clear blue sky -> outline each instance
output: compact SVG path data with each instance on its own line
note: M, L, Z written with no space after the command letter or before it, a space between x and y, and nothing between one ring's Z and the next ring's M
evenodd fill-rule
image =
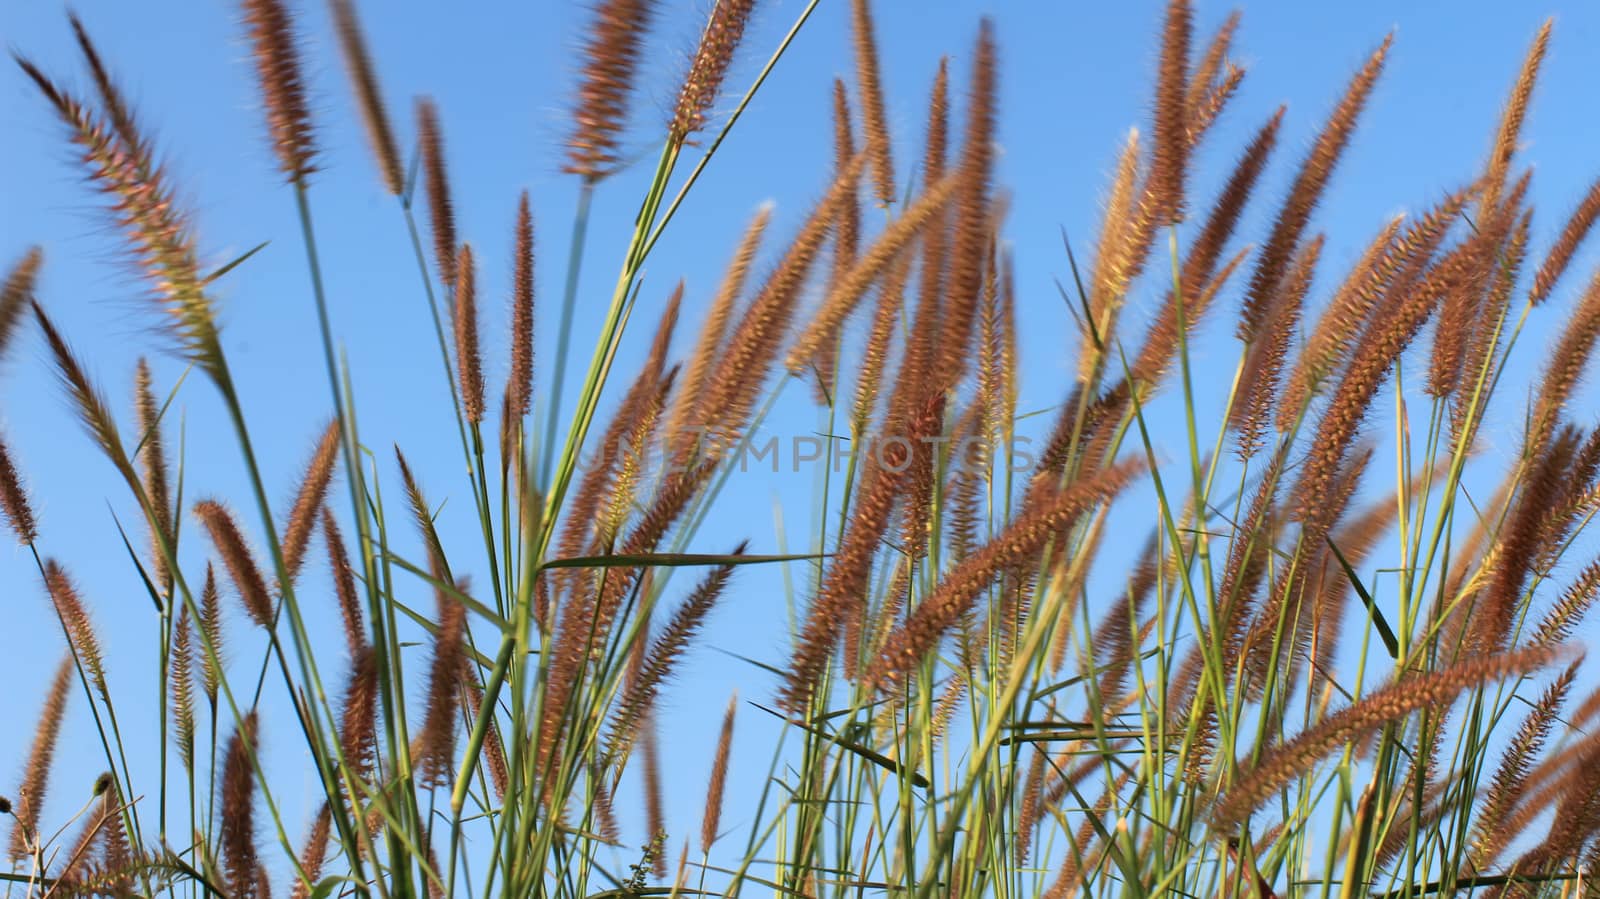
M1259 241L1270 208L1349 74L1391 28L1398 33L1388 68L1312 227L1329 231L1316 301L1386 217L1427 204L1473 175L1485 155L1500 104L1540 20L1555 15L1555 37L1524 137L1534 174L1535 253L1542 251L1600 166L1600 7L1579 1L1363 3L1247 3L1234 52L1250 73L1199 161L1193 205L1203 209L1245 137L1282 102L1290 107L1278 154L1241 233ZM978 17L993 15L1001 48L1000 182L1014 193L1006 236L1017 254L1025 412L1059 402L1069 383L1076 336L1053 283L1068 276L1061 229L1087 254L1115 153L1130 126L1147 130L1161 4L894 1L876 4L891 124L903 170L918 151L928 88L940 54L949 54L960 86ZM221 283L224 336L278 502L285 503L329 404L291 195L282 185L264 138L253 73L232 3L85 0L76 7L157 140L191 209L206 258L220 262L266 239L272 244ZM568 3L462 4L366 2L364 21L399 132L412 134L409 97L426 92L440 101L461 235L478 248L491 384L501 378L511 230L518 189L530 189L538 228L539 386L546 390L576 180L559 172L584 7ZM395 441L418 463L467 569L478 568L455 435L402 223L374 170L320 3L306 3L302 20L323 171L312 194L337 331L351 355L365 437L382 453ZM693 326L748 216L764 201L776 202L775 235L789 234L827 177L830 78L853 77L845 3L824 0L654 253L620 370L630 376L664 294L679 276L688 279L684 326ZM0 65L0 258L7 265L35 242L47 251L39 295L123 410L135 358L148 352L165 387L183 370L150 329L154 320L50 113L18 70ZM0 421L38 504L45 553L61 558L91 600L139 771L154 750L153 614L129 569L111 514L136 521L124 491L68 411L30 325L0 375ZM0 722L0 793L20 769L41 690L63 646L29 556L10 546L0 548ZM769 683L703 647L665 699L664 734L671 804L681 833L696 820L716 721L731 688L765 701ZM738 476L696 548L719 552L746 536L757 551L778 551L773 510L782 505L791 542L810 532L811 477L753 472ZM600 323L646 171L638 164L599 192L574 337L582 361ZM663 3L627 148L650 160L708 2ZM235 445L223 429L210 386L194 377L179 397L187 427L187 496L245 497ZM778 573L742 571L705 644L778 660L784 648ZM0 37L70 83L83 86L62 4L33 0L0 7ZM68 814L100 768L81 696L75 696L48 814ZM296 835L312 790L292 722L280 710L267 723L269 756ZM804 5L800 0L764 0L732 82L740 91ZM808 389L793 384L772 425L786 434L814 429ZM1226 323L1196 350L1201 377L1234 366ZM1524 363L1572 298L1560 295L1531 325ZM739 740L754 750L774 729L747 707ZM764 751L735 752L735 780L760 776ZM1201 1L1198 33L1207 37L1231 7ZM1488 427L1515 428L1520 405L1509 396ZM1148 285L1130 299L1133 323L1160 298ZM239 618L234 658L260 658ZM1586 276L1596 254L1585 253L1568 285ZM319 563L307 582L326 583Z

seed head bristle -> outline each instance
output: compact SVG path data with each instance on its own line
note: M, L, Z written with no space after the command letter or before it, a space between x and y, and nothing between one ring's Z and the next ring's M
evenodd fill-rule
M303 565L319 510L323 506L336 464L341 438L339 420L330 421L323 431L313 452L283 531L282 548L285 567L292 582L298 575Z
M373 647L362 645L352 653L349 677L345 689L339 724L340 749L348 763L360 774L370 773L376 761L376 734L379 694L377 659Z
M36 541L38 534L36 522L29 499L4 438L0 436L0 511L21 544L28 545Z
M718 96L754 8L756 0L716 0L679 94L669 130L672 139L680 142L705 127L711 108Z
M213 564L208 560L202 590L198 628L203 637L202 647L209 645L213 651L202 653L201 661L202 688L214 709L222 678L222 670L225 663L224 654L224 636L220 592L218 588Z
M1596 180L1568 219L1559 237L1548 253L1537 273L1529 293L1529 300L1537 305L1547 299L1568 267L1573 257L1600 215L1600 180Z
M54 559L45 561L44 572L45 586L68 636L77 659L91 686L105 699L110 695L99 638L96 634L86 606L73 583L63 568Z
M415 102L422 170L427 192L435 258L440 280L447 288L453 289L457 279L456 266L458 249L453 205L444 157L444 142L437 106L431 98L420 98Z
M922 177L925 182L933 182L943 177L948 143L948 58L941 56L930 95L928 119Z
M466 606L437 590L437 627L433 657L429 673L425 714L419 737L420 750L415 763L419 778L424 785L439 786L450 783L454 770L458 715L454 696L465 670Z
M254 823L255 788L256 784L254 757L258 746L258 716L253 710L239 724L227 744L221 783L221 806L219 841L223 868L228 880L231 895L248 899L266 899L259 892L259 866Z
M853 44L858 85L861 95L866 150L874 173L875 194L881 207L891 205L896 197L895 182L880 71L873 16L868 0L851 0L851 17Z
M292 20L287 6L280 0L243 0L246 27L252 45L260 87L266 107L268 129L281 170L292 181L299 182L314 170L313 161L316 151Z
M1525 789L1533 760L1537 757L1553 729L1578 669L1575 663L1563 671L1539 697L1502 754L1477 815L1472 834L1473 857L1481 866L1499 853L1515 834L1505 832L1503 825Z
M156 583L163 591L170 587L171 577L161 545L163 537L170 542L173 531L173 512L167 477L167 467L160 425L160 410L154 394L151 373L147 362L142 356L137 363L135 373L135 405L141 448L134 457L142 469L144 488L153 511L154 522L150 526L152 568L156 576Z
M454 268L455 272L453 326L458 374L464 413L468 422L475 425L482 421L484 412L484 384L479 346L476 295L476 269L471 244L461 244Z
M69 654L58 666L49 688L34 731L33 741L12 812L17 816L11 832L8 855L11 861L18 862L28 858L41 839L38 828L57 740L64 714L74 671L73 659Z
M506 409L518 419L527 415L531 408L534 356L534 233L528 192L523 190L519 200L515 230L511 338L511 360L506 391Z
M1055 533L1094 506L1115 496L1143 467L1135 462L1122 462L1072 484L1056 495L1044 497L1022 512L995 538L950 570L900 627L888 635L872 669L867 672L866 684L871 687L883 686L906 675L927 655L987 585L1008 568L1034 556Z
M568 141L568 160L565 170L589 181L596 181L610 174L619 163L619 145L626 122L639 61L643 58L642 46L654 9L652 0L598 0L584 51L585 64L582 73L575 111L574 129Z
M233 515L223 504L214 499L204 499L194 505L193 511L210 537L230 576L242 602L254 623L269 631L273 629L275 617L270 593L260 568L257 564Z
M186 355L215 378L221 373L221 354L214 312L199 270L195 239L186 215L146 141L131 143L103 124L89 107L59 87L30 61L17 56L18 64L41 91L68 129L70 140L80 148L91 182L112 199L110 210L115 224L125 232L136 264L145 271L170 316L170 328ZM132 129L131 121L122 126Z
M1328 716L1295 737L1268 749L1220 798L1210 813L1211 825L1222 832L1235 827L1286 784L1303 775L1327 754L1372 732L1376 728L1425 708L1447 708L1462 692L1485 683L1527 673L1550 664L1562 655L1557 649L1533 648L1469 658L1446 668L1405 677L1372 692L1344 710Z
M299 866L305 877L296 877L291 892L291 899L309 899L310 893L307 883L314 885L320 882L331 833L331 808L325 801L314 816L301 851Z
M1101 219L1100 232L1091 281L1087 290L1087 315L1078 358L1078 376L1081 383L1089 383L1103 364L1105 354L1112 342L1109 333L1129 279L1130 254L1137 251L1137 233L1143 226L1141 210L1136 201L1140 141L1137 129L1130 129L1122 148Z
M989 237L990 189L994 151L993 143L998 88L997 57L993 22L985 18L981 23L974 56L969 103L960 161L958 165L960 187L953 200L955 207L955 236L951 249L949 279L947 289L948 303L943 317L935 387L943 389L959 381L972 337L971 331L984 272L984 256Z
M1238 333L1241 340L1253 341L1264 320L1279 282L1343 151L1381 71L1393 39L1391 33L1351 80L1343 96L1328 119L1301 167L1280 210L1258 260L1242 310Z
M738 701L737 692L730 700L722 722L718 743L714 754L700 836L702 852L708 854L718 834L731 751L731 744Z
M174 630L169 679L173 709L174 741L185 771L194 771L195 710L193 636L193 626L186 606L180 610L179 618Z
M405 177L401 157L378 83L373 62L368 50L353 0L331 0L331 7L342 56L354 90L370 144L376 157L381 178L387 191L394 196L400 196L405 190Z
M1153 131L1153 155L1149 179L1153 220L1157 227L1182 220L1184 212L1184 188L1191 144L1188 131L1187 83L1193 26L1193 10L1188 0L1169 0L1166 11L1155 100Z
M1278 401L1281 375L1291 348L1291 342L1300 323L1305 297L1309 289L1324 241L1324 235L1318 234L1297 251L1291 266L1280 283L1278 291L1256 340L1250 344L1235 397L1233 423L1238 431L1238 448L1242 457L1248 459L1261 447Z
M80 418L101 450L124 477L130 480L137 480L137 476L124 451L114 419L102 394L90 379L81 363L41 306L35 302L33 310L43 332L55 364L57 376L68 391Z
M17 263L10 268L0 289L0 362L4 361L9 343L22 319L24 312L33 301L33 293L43 258L42 250L36 246L30 248Z
M353 659L366 644L363 615L358 598L354 572L336 520L330 508L323 506L320 511L320 516L323 538L327 551L348 648Z
M1542 23L1524 59L1495 136L1480 198L1480 212L1487 215L1499 206L1512 159L1539 71L1547 51L1553 23L1549 18Z
M1547 441L1586 368L1600 332L1600 272L1597 272L1577 304L1559 338L1551 350L1541 378L1525 445L1535 451Z
M1231 12L1214 34L1188 77L1184 106L1186 113L1186 125L1191 146L1196 143L1216 114L1213 110L1220 107L1215 98L1234 77L1234 71L1243 72L1228 62L1228 53L1241 19L1240 11Z
M668 424L669 448L678 462L685 462L702 435L696 432L704 416L700 411L708 377L718 361L734 310L744 290L748 275L771 217L772 206L763 204L748 225L708 310L693 352L689 355L682 381Z

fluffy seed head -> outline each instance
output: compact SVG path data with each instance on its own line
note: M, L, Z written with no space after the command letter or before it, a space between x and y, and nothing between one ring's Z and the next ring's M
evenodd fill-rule
M679 93L669 131L673 139L681 141L704 128L712 105L716 100L755 6L755 0L717 0L701 38L699 45Z
M443 138L436 104L430 98L420 98L415 102L422 165L427 192L435 258L440 280L448 287L455 285L457 244L453 204L445 166Z
M376 156L382 181L390 194L398 196L404 192L404 172L398 147L378 85L373 63L367 48L353 0L332 0L331 6L343 58L354 89L369 141Z
M0 363L4 360L9 342L13 336L25 310L31 301L38 273L42 263L42 250L38 247L31 247L9 271L0 289Z
M484 385L478 339L475 262L470 245L462 244L457 258L455 268L454 310L453 323L459 382L465 415L469 423L476 424L482 422L484 411Z
M262 628L269 630L273 629L274 615L271 597L264 578L231 512L217 500L205 499L195 504L193 511L208 533L232 580L243 604L253 621Z
M29 500L4 439L0 437L0 509L21 544L32 544L38 536L36 523Z
M613 172L619 161L619 147L644 41L654 6L651 0L598 0L584 51L585 60L575 111L574 129L568 141L568 162L565 170L591 181L598 180Z
M299 51L295 41L293 21L286 5L278 0L244 0L245 23L252 46L259 81L266 108L268 129L281 170L292 181L299 181L313 171L313 159L316 152L310 115L300 70Z

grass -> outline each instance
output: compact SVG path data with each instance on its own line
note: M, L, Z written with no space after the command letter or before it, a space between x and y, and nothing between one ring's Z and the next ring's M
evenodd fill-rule
M104 550L52 532L0 437L0 507L56 610L67 651L37 685L42 711L13 794L7 895L693 896L761 892L797 896L1384 896L1580 894L1600 853L1600 696L1585 685L1573 638L1600 592L1600 562L1569 558L1600 504L1600 436L1568 408L1600 334L1600 277L1573 286L1567 268L1600 212L1600 185L1590 190L1536 268L1518 138L1551 30L1541 29L1512 88L1483 169L1430 209L1387 222L1352 267L1328 280L1314 214L1385 64L1389 38L1353 73L1263 234L1243 248L1236 230L1279 140L1282 112L1259 127L1215 198L1192 196L1194 158L1243 74L1231 57L1237 17L1200 42L1185 0L1168 3L1148 134L1125 142L1093 248L1061 291L1082 328L1076 362L1038 452L1018 466L1019 312L994 158L1001 37L981 23L961 88L941 65L918 157L891 145L871 8L853 0L855 85L835 84L835 152L816 202L792 235L774 236L765 208L753 219L703 322L642 301L641 275L676 211L817 4L804 6L728 116L713 115L755 2L718 0L710 11L624 247L617 275L587 366L569 356L592 197L612 184L652 9L638 0L598 0L582 53L566 172L580 182L551 364L534 365L534 232L526 193L514 229L510 374L495 405L479 351L478 254L456 238L446 146L434 102L418 100L418 158L407 166L352 3L332 0L334 23L383 188L396 199L447 384L479 538L459 546L437 527L429 473L365 432L325 291L315 222L317 123L306 100L291 9L277 0L245 0L244 17L274 155L297 213L332 410L288 507L273 503L216 319L215 281L249 276L248 255L205 273L199 234L84 25L71 17L91 89L81 96L19 54L20 71L56 116L152 293L152 316L191 369L165 396L142 363L135 377L137 431L129 434L35 291L44 252L20 254L0 292L0 355L25 326L39 327L68 403L125 486L140 525L123 531L129 582L150 598L160 666L151 684L115 683L69 559ZM735 696L706 744L708 799L696 838L663 807L658 701L714 608L742 590L742 567L774 563L811 572L791 613L792 649L771 694ZM814 392L827 433L824 482L802 552L692 551L779 392L799 380ZM184 496L183 454L167 451L181 391L214 390L227 421L187 426L209 453L232 446L251 487L243 500ZM62 821L44 817L56 740L81 691L107 768L87 806ZM263 743L302 742L316 796L310 821L292 821L257 752ZM1576 301L1528 384L1507 384L1527 316L1554 295ZM140 688L160 711L158 770L132 769L115 702ZM1237 301L1237 368L1197 368L1189 337ZM1486 414L1524 402L1524 427L1503 471L1481 457ZM1162 390L1178 394L1181 446L1163 446L1150 409ZM310 604L337 604L344 627L341 652L309 631ZM783 722L771 748L736 742L735 720L752 714ZM770 759L758 786L728 789L733 756ZM618 363L624 333L655 327L636 372ZM1136 291L1162 298L1141 335L1123 315ZM318 533L332 583L300 577ZM275 700L293 709L298 732L259 726ZM227 633L221 604L238 597L252 634ZM1115 545L1131 526L1149 536L1131 565ZM646 846L621 845L632 808L642 808ZM1386 395L1395 409L1388 438L1367 437ZM1202 420L1200 393L1227 398L1219 420ZM696 329L687 358L673 356L678 325ZM415 530L423 557L396 550ZM407 604L420 584L434 607Z

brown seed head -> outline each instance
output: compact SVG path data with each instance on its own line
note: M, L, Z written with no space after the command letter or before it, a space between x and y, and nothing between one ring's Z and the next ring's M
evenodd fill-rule
M443 138L436 105L430 98L419 98L416 102L416 112L423 173L427 191L435 257L440 280L450 289L455 285L457 244L453 204L445 166Z
M253 621L259 626L270 631L274 623L273 603L264 578L231 512L217 500L205 499L195 504L193 512L207 531L233 582L242 602Z
M681 141L704 128L711 108L715 103L757 0L716 0L694 57L679 93L669 131L674 140Z
M639 62L643 57L642 46L654 7L652 0L598 0L584 51L585 61L576 105L574 129L568 141L567 171L591 181L599 180L612 172L619 163L619 146Z
M702 853L708 853L717 836L722 809L738 698L736 693L730 700L724 716L717 746L714 756L700 838Z
M484 411L484 383L478 343L478 329L476 295L476 274L473 254L469 244L462 244L455 264L455 278L453 324L458 375L464 412L469 423L476 424L482 422Z
M325 427L313 452L283 531L282 548L284 563L292 582L297 576L302 568L318 513L325 499L333 475L341 440L339 420L334 419Z
M887 125L873 18L868 0L851 0L851 17L858 86L861 93L866 149L871 161L878 200L881 206L889 206L896 198L890 142Z
M313 161L316 152L312 126L300 69L299 52L295 39L293 22L287 7L281 0L244 0L245 23L252 45L260 86L266 107L269 132L281 168L291 181L300 181L314 170Z
M38 273L42 263L42 250L36 246L29 249L19 261L10 269L0 289L0 362L3 362L10 340L13 336L25 310L31 302Z
M69 654L57 667L38 719L22 782L18 787L14 812L16 816L9 843L9 857L14 863L26 859L41 840L38 828L57 740L74 672L73 660Z
M331 0L332 12L344 62L353 86L369 141L377 160L382 181L390 194L400 196L404 191L404 172L398 147L378 84L373 63L364 38L353 0Z
M506 406L512 414L520 418L527 415L531 407L534 355L534 234L528 193L523 191L519 200L515 230L511 338L511 361L506 390Z
M1187 82L1193 25L1193 10L1188 0L1169 0L1166 13L1156 93L1153 134L1154 152L1150 176L1150 188L1155 224L1162 225L1176 222L1183 217L1185 175L1191 143L1188 133Z
M248 899L266 899L259 892L259 866L254 823L254 794L256 783L254 756L258 746L257 738L258 730L256 712L251 712L242 720L227 744L221 783L222 803L219 838L223 868L229 881L231 895Z
M0 509L21 544L31 544L37 539L38 533L35 519L29 500L4 439L0 437Z

